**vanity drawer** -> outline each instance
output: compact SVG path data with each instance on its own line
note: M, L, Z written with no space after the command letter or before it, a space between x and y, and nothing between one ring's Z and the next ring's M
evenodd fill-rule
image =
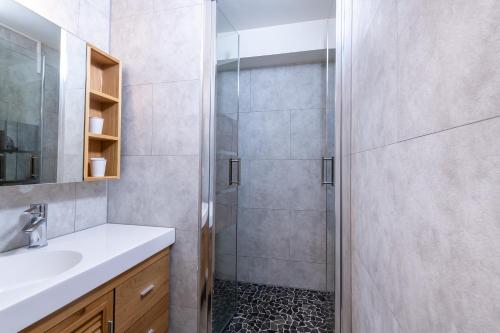
M115 288L115 313L116 333L124 332L147 312L156 304L163 300L168 299L169 267L169 255L167 254L150 263L118 286Z
M126 330L125 333L168 333L168 298L164 298L158 303L142 317Z

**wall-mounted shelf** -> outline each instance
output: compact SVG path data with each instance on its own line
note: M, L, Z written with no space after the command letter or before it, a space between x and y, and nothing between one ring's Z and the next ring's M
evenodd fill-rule
M119 99L110 95L104 93L99 91L91 90L90 89L90 94L92 99L95 101L102 103L110 103L108 104L118 103L119 101Z
M114 136L101 134L91 133L90 131L89 136L89 137L91 140L110 141L117 141L120 139L116 136Z
M120 178L120 155L121 133L121 65L119 60L96 48L88 44L87 49L87 70L86 93L85 136L84 161L84 181L94 181ZM107 160L105 173L105 177L96 177L92 176L90 166L90 159L94 157L103 157ZM91 133L89 130L89 117L99 117L104 119L104 122L102 134Z

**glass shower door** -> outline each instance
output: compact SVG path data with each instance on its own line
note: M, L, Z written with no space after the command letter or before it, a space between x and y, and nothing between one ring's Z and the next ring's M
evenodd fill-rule
M216 54L217 58L216 77L215 134L216 132L215 191L214 225L215 229L214 268L213 316L212 324L213 332L221 332L237 310L237 232L238 190L240 179L240 162L238 156L238 113L239 91L239 36L235 29L221 11L217 9L217 25Z

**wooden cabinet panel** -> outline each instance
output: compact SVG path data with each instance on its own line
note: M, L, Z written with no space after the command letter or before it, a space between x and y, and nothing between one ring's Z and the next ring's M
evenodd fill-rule
M131 277L116 288L115 308L116 328L117 333L123 332L146 313L150 309L162 299L168 298L168 282L169 273L168 271L169 257L168 255L158 259Z
M22 331L24 333L108 333L108 321L113 321L113 310L114 292L110 291L91 302L91 298L83 298L70 306L54 314L42 322Z
M150 332L159 333L168 333L168 299L169 298L165 297L151 309L142 317L131 326L125 330L125 333L133 333L142 332L146 333Z
M113 321L113 292L109 292L92 303L73 313L57 325L46 332L49 333L96 333L100 332L104 333L108 331L108 321Z

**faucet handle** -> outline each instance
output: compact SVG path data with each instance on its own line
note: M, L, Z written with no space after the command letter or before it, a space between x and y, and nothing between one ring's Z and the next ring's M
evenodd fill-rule
M36 204L30 204L30 208L24 211L24 214L35 215L45 218L47 217L47 206L49 206L45 203L38 203Z

